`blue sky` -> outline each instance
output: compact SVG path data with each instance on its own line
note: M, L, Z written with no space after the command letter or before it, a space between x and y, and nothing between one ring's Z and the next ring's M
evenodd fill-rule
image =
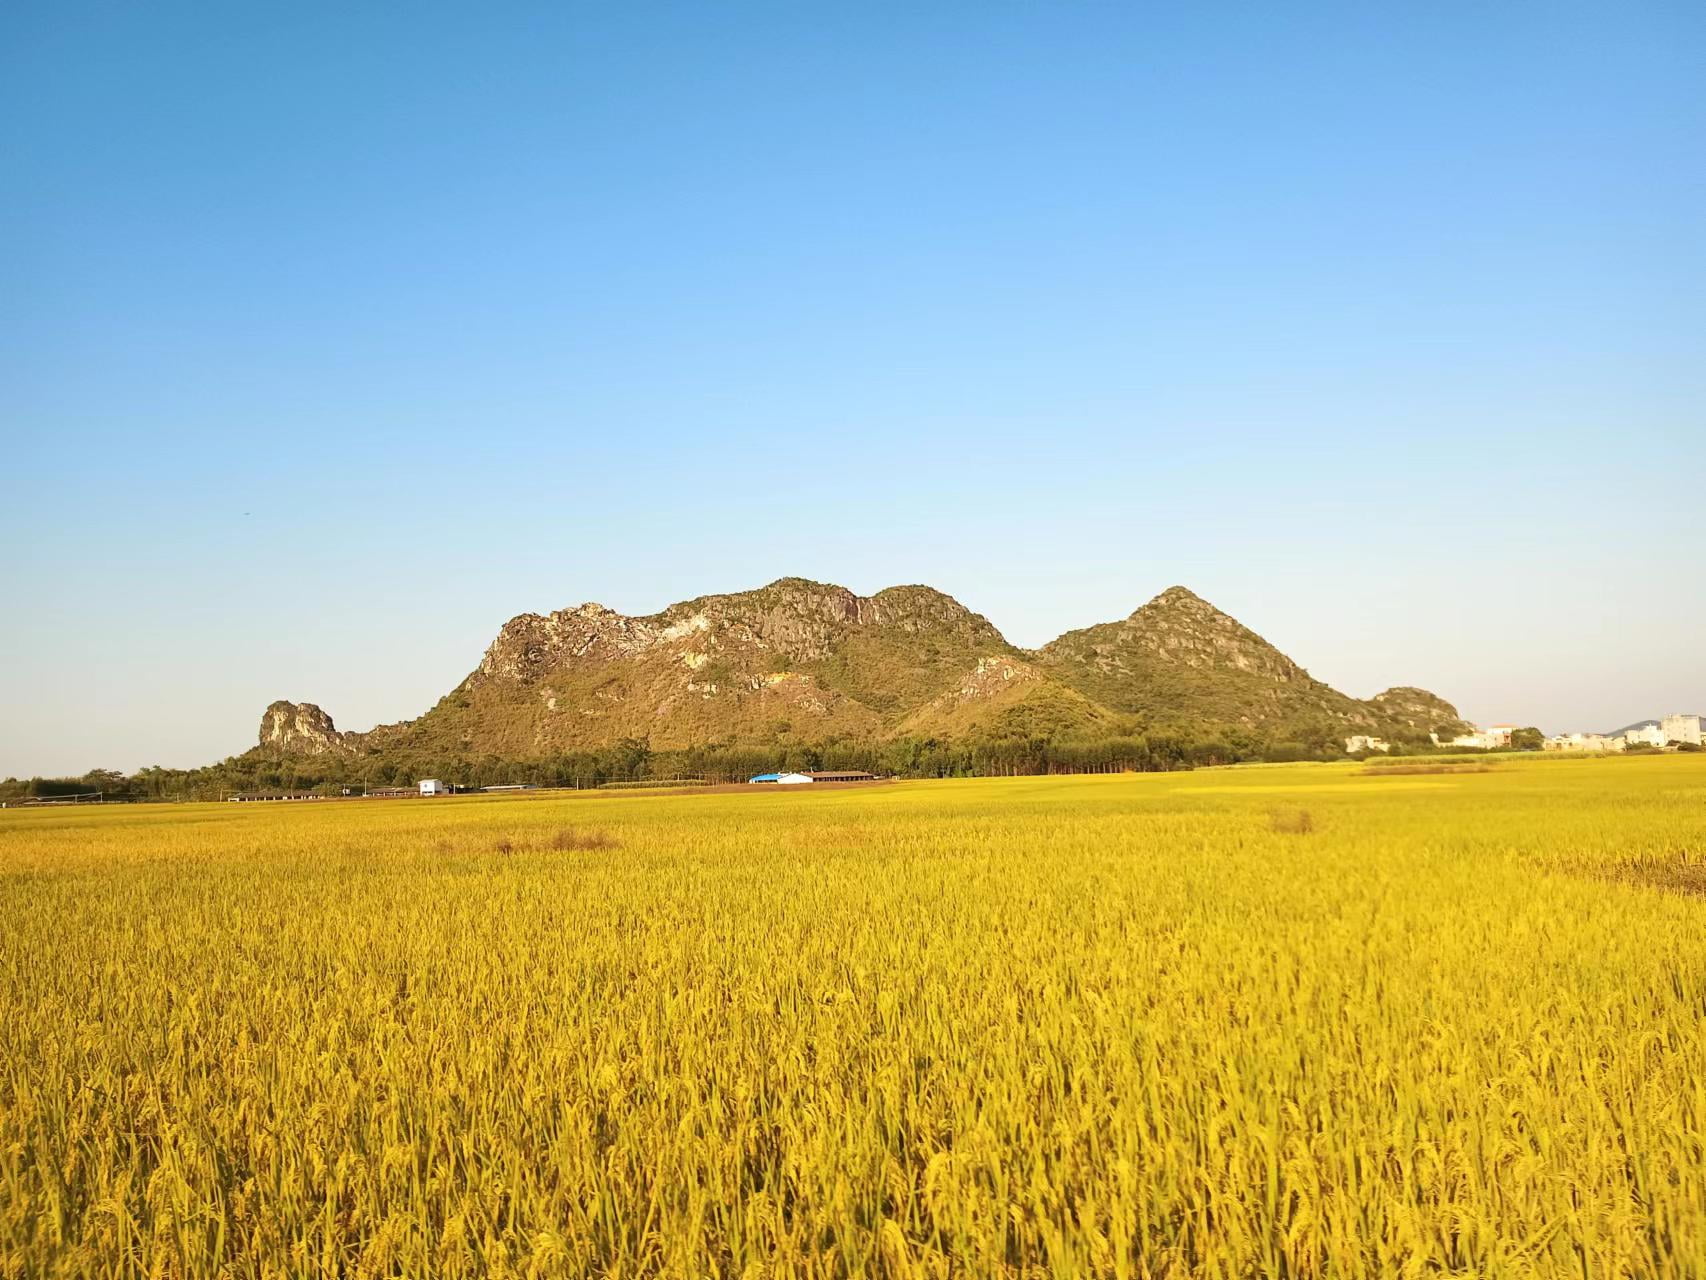
M862 589L922 580L954 594L1023 644L1126 613L1175 581L1193 587L1348 693L1422 683L1479 719L1603 729L1671 709L1706 710L1706 410L1706 10L1695 4L1150 6L1093 4L408 6L17 3L0 13L0 538L0 774L206 762L247 746L271 698L313 699L349 729L416 715L465 674L506 617L594 598L631 613L797 573Z

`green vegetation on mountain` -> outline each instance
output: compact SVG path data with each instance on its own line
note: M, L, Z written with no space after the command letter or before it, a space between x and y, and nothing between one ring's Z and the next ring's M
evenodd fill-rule
M955 687L915 710L900 726L901 734L954 741L972 739L1033 739L1049 741L1083 738L1136 729L1135 718L1119 716L1077 691L1044 675L1034 664L1015 657L983 658Z

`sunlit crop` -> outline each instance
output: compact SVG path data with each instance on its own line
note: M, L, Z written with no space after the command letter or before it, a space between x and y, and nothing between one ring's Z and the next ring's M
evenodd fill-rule
M136 807L0 813L0 1276L1499 1276L1681 1277L1706 1275L1706 895L1706 756L1500 765L1465 775L1368 776L1353 766L1294 766L1176 775L913 783L851 790Z

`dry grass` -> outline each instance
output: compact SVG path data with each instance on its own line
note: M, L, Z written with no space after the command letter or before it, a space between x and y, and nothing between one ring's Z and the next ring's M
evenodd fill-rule
M607 832L599 830L565 828L556 832L551 838L549 847L555 851L587 851L610 850L620 847L616 838Z
M1680 850L1662 856L1650 857L1598 869L1609 879L1682 894L1706 896L1706 855L1689 850Z
M1472 774L1495 772L1496 766L1480 762L1441 762L1439 763L1391 764L1372 765L1361 769L1361 776L1375 777L1390 776Z
M1315 821L1310 811L1302 809L1274 809L1269 813L1269 826L1271 831L1281 834L1298 835L1314 833Z
M608 832L591 829L561 828L547 837L537 838L531 843L511 837L500 838L493 847L494 852L505 857L512 856L518 851L606 851L620 848L620 842Z

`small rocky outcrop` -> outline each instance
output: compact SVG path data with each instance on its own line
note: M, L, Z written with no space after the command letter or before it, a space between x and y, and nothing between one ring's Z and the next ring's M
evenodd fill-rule
M344 752L350 749L346 736L337 730L331 717L315 704L278 700L269 705L263 714L258 737L260 748L270 752L301 755L319 755Z
M1370 698L1369 704L1378 714L1394 724L1418 734L1439 733L1443 738L1469 731L1474 727L1461 717L1457 709L1444 699L1424 689L1408 686L1390 688Z

